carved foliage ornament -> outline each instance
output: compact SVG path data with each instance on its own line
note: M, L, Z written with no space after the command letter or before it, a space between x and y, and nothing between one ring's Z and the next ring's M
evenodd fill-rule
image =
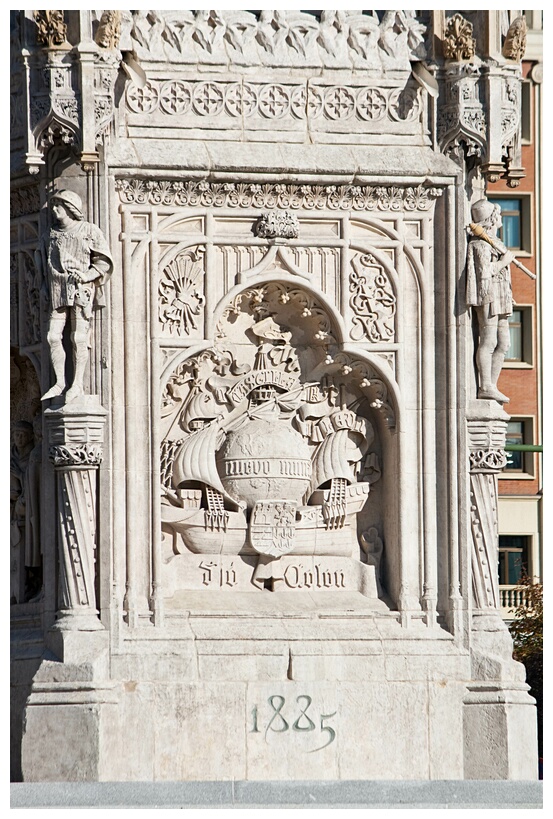
M51 10L49 11L34 11L34 18L37 25L37 43L46 47L60 46L66 42L66 38L67 26L64 21L64 11L58 10Z
M37 185L32 185L11 190L10 198L10 217L14 218L34 213L38 213L40 209L40 200L39 189Z
M448 22L443 42L443 53L445 58L459 61L471 59L475 54L476 41L473 36L473 25L459 14L455 14Z
M245 208L256 207L260 208L353 210L360 211L429 211L437 197L443 193L441 188L420 186L413 187L344 185L317 186L313 185L208 183L208 182L151 181L136 179L118 179L115 184L123 204L141 204Z
M118 47L121 35L121 11L113 11L104 11L101 17L94 41L102 48L113 49Z
M526 48L527 30L527 24L524 16L518 16L511 24L508 30L502 51L503 56L507 59L519 62L523 59Z
M291 239L292 238L298 238L299 232L299 222L296 214L289 211L282 211L278 210L262 214L254 225L254 232L258 237L270 239L279 238Z
M500 471L507 465L507 456L504 450L500 449L481 449L470 453L470 467L471 471Z
M394 340L394 317L396 310L396 299L392 285L385 271L370 254L365 254L352 259L352 268L349 279L350 305L353 311L351 338L356 341L365 340L372 342L386 342Z
M49 460L57 467L77 466L88 467L95 466L101 463L102 459L102 444L60 444L49 447Z

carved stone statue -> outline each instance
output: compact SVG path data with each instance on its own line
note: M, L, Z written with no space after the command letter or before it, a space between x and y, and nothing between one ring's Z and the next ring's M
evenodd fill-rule
M65 352L62 339L65 323L70 319L74 366L73 381L66 394L66 403L84 393L83 383L88 354L91 316L94 308L103 306L102 286L113 271L113 263L109 247L100 229L92 223L84 221L81 199L75 192L63 190L56 193L51 200L52 210L56 224L42 242L41 250L37 252L37 264L41 267L44 280L44 292L48 294L50 315L47 339L50 347L51 359L56 378L55 384L42 396L42 401L62 394L66 388L65 377Z
M479 328L479 338L476 360L479 377L478 398L506 403L510 400L497 389L497 382L505 355L510 345L508 316L512 313L512 296L510 270L509 266L515 256L496 239L497 230L501 227L501 212L499 206L491 203L486 199L482 199L473 204L471 212L473 223L482 228L493 244L484 238L472 237L468 244L466 273L467 279L467 306L474 306L477 315Z

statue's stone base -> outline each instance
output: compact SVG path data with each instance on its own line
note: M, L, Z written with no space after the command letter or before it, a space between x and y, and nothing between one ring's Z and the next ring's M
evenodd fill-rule
M266 593L266 610L248 611L247 602L228 595L217 611L167 609L162 629L138 628L111 651L111 682L107 681L99 634L82 634L83 641L97 640L97 664L69 662L71 653L77 658L76 634L56 636L74 641L65 662L42 661L26 711L26 729L23 740L23 777L25 781L130 780L134 781L443 779L484 778L536 779L538 770L524 726L534 705L523 683L471 683L471 657L445 630L426 628L419 613L405 630L398 624L397 613L374 613L367 599L364 607L333 592L283 613L277 610L279 593ZM56 751L45 759L42 750L47 744Z

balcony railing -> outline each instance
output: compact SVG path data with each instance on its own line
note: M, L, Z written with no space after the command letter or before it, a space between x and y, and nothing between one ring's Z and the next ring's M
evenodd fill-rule
M527 589L512 585L504 585L499 587L500 601L500 607L503 609L515 609L521 605L528 606L528 593Z

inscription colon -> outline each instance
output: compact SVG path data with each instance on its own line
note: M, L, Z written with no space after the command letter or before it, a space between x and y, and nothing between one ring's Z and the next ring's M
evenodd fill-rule
M264 737L267 742L269 732L281 734L289 731L303 733L317 731L317 724L321 734L327 734L326 741L321 745L307 752L310 753L322 750L333 742L336 737L336 731L326 722L336 715L336 711L330 714L319 714L316 723L307 712L312 704L312 698L306 694L296 697L295 706L286 708L286 715L284 711L286 703L284 695L273 695L268 698L267 703L272 709L261 724L264 725ZM260 721L259 707L255 705L252 710L252 726L249 733L262 733L259 727Z
M299 564L292 564L287 567L284 573L284 578L286 585L290 588L345 588L345 578L344 571L340 570L331 571L322 568L319 564L315 564L314 570L305 569L301 563Z

